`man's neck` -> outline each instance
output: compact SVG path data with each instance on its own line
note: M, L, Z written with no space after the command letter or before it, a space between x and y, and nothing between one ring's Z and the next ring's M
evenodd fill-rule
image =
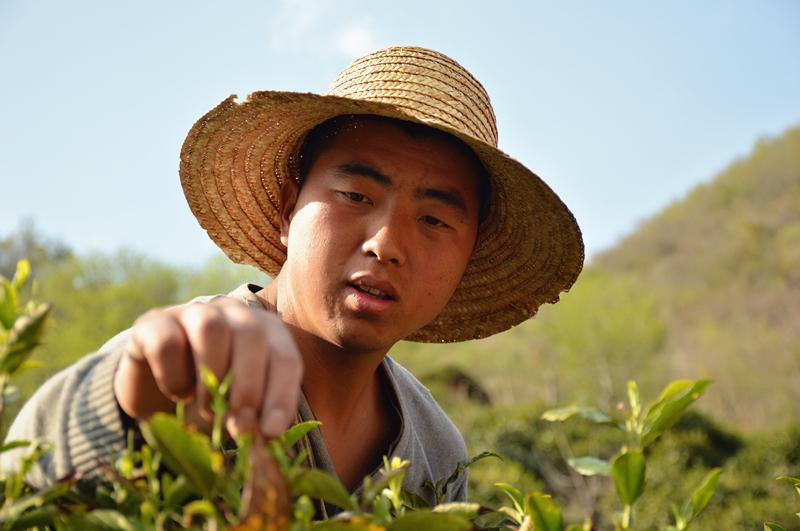
M322 424L321 433L337 474L345 486L351 490L355 489L365 475L371 472L387 452L400 427L399 418L393 413L391 395L378 369L387 351L353 352L327 341L287 321L304 361L303 392L314 415ZM256 295L266 307L274 309L279 308L276 283L270 285Z
M380 378L377 371L387 351L353 352L325 340L287 321L304 363L304 372L302 386L304 394L316 417L323 422L327 421L344 428L368 411L373 412L375 403L381 400ZM279 283L277 279L256 295L267 308L278 311Z

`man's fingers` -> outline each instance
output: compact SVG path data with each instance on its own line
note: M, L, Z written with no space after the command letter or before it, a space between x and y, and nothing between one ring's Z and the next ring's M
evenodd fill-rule
M302 376L302 361L293 337L286 326L276 314L252 310L238 301L221 298L205 304L193 304L155 310L139 318L133 328L130 347L115 376L114 390L120 404L130 416L144 419L156 411L170 410L174 402L196 399L197 411L208 420L211 416L209 396L199 379L199 366L207 366L221 381L230 369L234 374L229 396L229 417L225 424L233 434L260 429L266 437L274 438L289 426L295 415Z
M198 303L188 305L182 308L179 318L185 332L194 360L197 372L196 377L200 383L199 367L203 365L209 368L217 377L220 382L225 377L230 363L231 351L231 331L230 326L222 310L214 304L203 304ZM204 385L201 383L196 386L196 396L200 413L210 421L211 417L210 396Z
M260 407L264 389L268 356L267 337L273 332L269 326L266 312L254 312L242 304L235 308L230 308L227 313L228 321L235 332L232 341L232 353L231 368L233 372L233 380L229 399L230 409L239 432L252 430L256 420L256 413Z
M136 349L131 339L131 344L122 359L114 377L114 393L118 403L128 416L135 419L145 419L156 411L171 412L174 408L174 403L161 392L156 383L151 370L144 357L140 352L135 354L131 351Z
M129 355L135 360L144 358L149 366L159 390L167 397L174 401L185 400L192 397L195 383L195 371L188 348L188 341L182 328L174 317L165 312L154 312L139 319L133 329L132 348Z
M261 412L261 429L263 434L270 439L277 437L289 426L297 410L298 400L303 371L302 359L292 336L287 327L280 320L278 316L269 313L269 318L277 321L270 328L268 339L269 360L267 370L267 379Z

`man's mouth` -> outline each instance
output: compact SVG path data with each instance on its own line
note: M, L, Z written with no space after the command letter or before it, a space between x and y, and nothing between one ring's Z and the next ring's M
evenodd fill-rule
M387 283L373 279L365 278L361 278L349 283L349 285L358 291L379 299L386 300L396 300L397 298L391 285Z
M364 286L357 285L353 285L357 290L374 296L383 299L387 300L391 300L391 297L387 294L377 289Z

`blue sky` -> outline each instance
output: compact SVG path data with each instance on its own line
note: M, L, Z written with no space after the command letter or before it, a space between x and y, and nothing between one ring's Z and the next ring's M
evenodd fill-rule
M341 68L363 53L389 44L415 44L440 50L469 68L488 90L497 114L501 147L543 177L572 209L583 230L589 254L613 244L642 221L746 153L759 137L775 135L800 122L800 1L540 2L417 1L387 2L344 0L114 2L2 0L0 12L0 237L15 229L24 217L32 218L41 232L64 241L79 251L131 248L174 263L194 266L215 252L213 245L191 215L180 188L177 171L179 148L194 121L228 95L270 89L322 92Z

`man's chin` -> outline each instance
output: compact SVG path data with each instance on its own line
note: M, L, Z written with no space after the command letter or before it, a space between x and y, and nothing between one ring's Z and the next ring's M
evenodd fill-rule
M337 327L337 339L336 343L346 350L354 352L375 353L379 352L386 353L398 342L411 333L402 333L395 330L388 330L370 323L373 326L365 326L363 323L359 325L346 325Z

